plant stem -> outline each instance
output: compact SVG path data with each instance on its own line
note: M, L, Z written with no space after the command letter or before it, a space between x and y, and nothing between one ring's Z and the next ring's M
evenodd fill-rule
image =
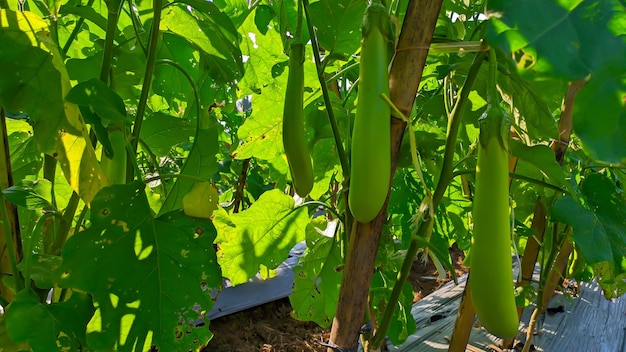
M540 186L554 190L560 193L567 194L571 193L569 191L556 185L551 184L541 180L535 179L531 177L523 175L513 172L509 172L509 175L511 178L525 181L536 184ZM463 169L455 171L451 174L450 180L456 177L463 175L471 174L475 174L475 169Z
M62 248L67 238L72 225L74 216L76 212L80 199L79 195L74 191L71 196L67 206L64 211L60 223L60 225L51 249L51 254L59 255Z
M454 153L456 149L456 144L457 134L462 118L463 109L468 99L469 93L484 59L484 53L481 53L476 56L467 76L456 103L449 121L446 142L446 146L442 169L432 200L432 205L433 209L437 208L449 183L452 178L453 172L452 172ZM403 286L410 273L412 263L420 247L420 243L416 239L412 239L403 262L402 267L389 299L387 306L383 314L378 330L373 338L372 346L377 347L382 344L389 328ZM424 207L419 209L422 213L422 221L419 226L417 233L417 237L425 237L431 227L432 218L429 218L429 209Z
M250 158L246 158L243 162L242 168L237 184L233 208L233 213L237 213L239 212L243 197L243 193L245 185L247 175L247 171L250 163Z
M144 74L144 79L139 101L137 107L137 111L133 127L130 143L131 154L129 154L129 163L133 159L137 151L139 136L148 100L152 78L155 66L157 45L159 40L161 15L163 5L162 0L153 0L153 21L150 36L150 40L148 48L148 52ZM131 183L134 178L134 169L130 166L127 170L127 183ZM201 119L199 115L197 119Z
M107 24L103 54L102 64L100 72L99 79L106 84L108 84L109 73L111 69L113 56L114 42L115 35L117 30L117 26L119 18L120 7L116 8L108 7L108 15Z
M307 20L307 24L311 39L311 43L315 60L318 77L321 87L324 101L331 126L342 170L344 177L344 185L350 177L350 169L347 155L344 148L336 119L334 113L328 89L324 75L324 71L321 59L319 47L316 35L310 17L308 9L309 4L308 0L302 0L305 15Z
M22 281L18 280L19 276L19 271L17 267L17 258L15 250L15 243L13 242L13 238L10 224L8 212L6 208L6 202L3 194L0 189L0 208L1 220L3 227L8 254L9 259L14 282L14 288L17 293L25 286L22 286Z
M68 37L68 38L61 51L63 55L66 55L73 42L76 38L80 32L84 23L85 19L84 17L80 17L77 21L75 26L74 28ZM91 7L95 1L96 0L89 0L86 5L87 7Z

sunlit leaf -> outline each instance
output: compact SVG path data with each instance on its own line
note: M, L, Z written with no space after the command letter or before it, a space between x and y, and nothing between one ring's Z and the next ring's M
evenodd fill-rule
M210 339L211 333L201 320L213 305L212 290L220 287L222 280L212 244L216 234L211 221L187 217L181 211L169 213L159 218L153 218L141 181L126 185L117 185L105 188L93 200L91 210L91 226L68 240L63 251L63 263L59 271L62 286L75 288L91 293L97 310L91 321L87 338L93 348L112 349L117 342L117 351L133 351L135 343L141 346L154 344L161 350L180 350L203 345ZM118 341L120 334L125 334L125 343Z
M316 33L321 47L330 52L331 55L348 55L352 54L360 47L361 29L361 24L367 3L359 0L344 0L340 1L332 0L321 0L310 5L309 9L311 16L311 20L317 30Z
M43 49L31 45L25 36L15 36L16 28L11 27L0 30L0 104L6 105L9 110L28 112L39 150L57 158L69 183L85 202L89 203L97 191L107 182L101 170L88 137L86 128L80 116L77 106L63 101L63 96L69 92L71 85L63 62L56 46L47 32L42 30L31 32Z
M294 199L278 190L273 190L264 193L251 207L239 213L230 215L229 221L234 229L227 229L227 233L233 235L228 237L220 235L218 258L224 274L234 285L241 284L256 275L262 265L270 269L274 269L287 258L289 252L295 244L303 240L305 236L305 228L309 219L307 209L303 207L294 209ZM224 228L225 224L219 224L220 220L215 219L218 228Z
M205 113L200 117L201 121L195 135L194 143L184 164L181 174L187 175L202 179L208 180L217 170L217 162L216 155L218 151L218 129L217 122L212 114ZM178 178L174 186L170 191L162 207L159 212L159 215L182 208L183 197L189 192L197 181L187 178Z
M195 0L185 0L181 2L191 6L185 6L181 4L173 4L164 8L161 23L161 28L177 34L186 39L204 54L209 64L209 69L216 79L223 82L231 82L243 75L243 63L236 30L229 18L214 4L210 2Z
M193 136L195 129L189 120L184 119L159 113L156 113L146 119L143 123L140 133L140 137L148 146L152 152L159 156L163 156L167 155L172 147L181 143L189 141L189 138Z
M312 321L323 327L329 327L335 314L343 269L343 263L339 242L335 241L332 231L327 231L336 228L337 223L329 224L325 217L316 217L307 227L307 250L300 258L298 264L294 269L294 285L292 293L289 298L294 310L292 314L296 319L304 321Z

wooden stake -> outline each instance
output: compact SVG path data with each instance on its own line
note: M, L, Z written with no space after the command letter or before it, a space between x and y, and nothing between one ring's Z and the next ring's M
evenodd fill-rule
M355 235L351 237L342 280L337 309L331 330L330 342L339 347L348 350L357 349L359 331L362 324L374 267L374 263L381 233L386 214L387 202L372 222L365 224L355 223L356 229ZM437 20L443 1L417 0L410 0L408 6L390 73L390 99L402 113L409 117L412 108L428 53L428 46L421 48L420 46L431 42ZM407 125L401 119L391 118L392 169L391 174L393 180L402 139ZM334 352L334 349L329 347L327 352Z

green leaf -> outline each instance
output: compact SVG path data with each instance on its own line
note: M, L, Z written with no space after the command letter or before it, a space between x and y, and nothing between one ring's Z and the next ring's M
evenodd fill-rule
M6 314L2 314L4 315L0 315L0 352L14 352L29 351L29 347L27 342L19 343L19 344L14 341L9 337L6 326Z
M236 30L228 16L221 12L217 6L211 2L196 0L184 0L179 4L173 4L164 8L161 23L161 28L172 32L184 38L201 52L207 60L210 71L216 80L223 82L231 82L241 77L244 71L241 51L239 47L239 40Z
M242 94L258 93L274 80L272 69L276 64L286 61L286 57L284 53L281 38L277 31L271 28L262 33L259 31L253 17L249 17L241 27L240 32L242 36L242 40L240 45L242 53L249 58L244 65L245 69L245 73L239 86L243 89ZM257 8L257 15L262 7ZM255 108L257 103L255 102Z
M220 235L218 257L224 276L231 280L233 285L244 283L255 275L263 265L270 269L274 269L287 258L289 252L295 244L303 240L305 236L305 228L309 218L306 207L294 208L294 199L276 189L262 194L256 202L249 208L239 213L230 215L229 221L235 228L226 229L226 235ZM231 227L215 218L217 228Z
M555 220L571 225L573 228L573 239L580 245L584 258L590 263L597 263L605 261L612 261L611 248L606 228L602 224L594 212L585 208L570 197L564 197L557 200L552 207L552 214Z
M9 134L9 149L11 153L11 168L13 179L18 180L24 179L28 175L37 175L42 166L42 156L38 149L34 138L31 133L25 132L14 132ZM12 120L7 120L7 122Z
M32 46L25 36L18 40L10 35L9 31L1 28L0 33L0 104L10 111L23 111L28 113L33 125L38 144L41 151L51 154L57 149L58 136L54 131L65 121L61 82L61 76L52 63L52 56L48 52L37 47ZM67 129L73 129L68 124Z
M189 120L167 115L162 113L156 113L144 120L140 133L140 137L148 146L155 155L160 156L166 156L172 147L181 143L189 141L189 138L193 136L195 130Z
M221 274L212 245L216 235L215 228L209 220L189 218L179 210L154 219L145 194L144 186L140 181L126 185L116 185L102 189L96 196L91 206L91 226L68 240L63 250L63 263L59 270L61 286L79 289L92 294L97 311L89 324L88 342L92 348L109 350L116 346L116 350L123 351L141 350L143 346L155 345L161 350L173 351L202 346L210 339L211 333L206 327L197 325L213 305L212 290L221 287Z
M416 324L411 312L414 295L413 288L410 283L405 282L402 288L400 296L397 303L388 333L388 337L394 345L398 345L405 341L408 337L416 331ZM390 294L396 282L397 273L389 271L378 271L373 278L371 288L372 293L376 293L374 296L373 307L378 319L381 319L383 313L386 308Z
M359 0L322 0L309 5L311 20L315 27L318 40L321 47L330 52L330 55L350 55L356 52L360 48L361 28L361 24L367 3Z
M334 239L332 230L337 227L337 222L330 223L323 217L317 217L308 224L306 230L307 248L304 254L299 259L298 266L294 267L294 284L292 293L289 297L293 309L292 316L296 319L303 321L312 321L325 329L331 325L336 310L343 269L343 262L340 245Z
M530 134L535 138L539 137L544 140L554 139L558 139L558 130L556 122L549 106L544 100L542 91L537 89L528 82L514 74L498 82L499 85L511 98L514 108L518 110L520 115L529 131Z
M342 174L334 139L323 139L316 143L312 151L312 155L314 162L314 178L315 182L312 190L309 195L313 199L318 199L328 192L330 183L333 179L340 182L344 179Z
M9 337L17 343L28 342L34 352L43 351L41 352L64 350L78 350L85 345L85 327L94 309L90 299L87 295L73 292L67 301L48 305L40 303L33 291L27 289L20 292L8 307L6 313L6 326Z
M8 188L2 191L5 197L11 202L19 206L24 207L30 210L42 209L43 208L52 209L52 185L50 181L46 179L40 179L36 180L20 180L19 184Z
M489 11L490 17L487 40L490 45L501 48L508 54L524 49L528 62L521 66L531 66L533 72L555 75L570 80L577 80L603 66L606 62L623 59L626 46L624 41L608 25L618 9L617 5L612 1L587 0L571 2L536 0L498 0L489 2Z
M217 172L217 162L216 155L218 151L218 125L214 115L207 113L199 117L200 121L194 140L194 143L184 164L181 174L203 179L208 181L214 173ZM177 178L176 182L168 194L166 199L158 214L161 215L171 211L181 209L183 198L193 187L198 181L187 178Z
M102 123L105 127L111 123L118 125L125 123L127 114L124 102L120 96L103 82L96 78L92 78L87 81L79 83L73 87L66 96L65 100L82 107L87 107L100 118L102 118Z
M626 198L622 189L617 187L609 178L602 174L598 173L593 173L584 180L581 186L582 192L591 209L593 210L606 232L612 250L608 254L612 254L613 262L609 264L610 271L606 272L602 275L595 274L599 277L599 283L604 290L607 297L614 298L621 296L626 291L626 287L619 277L626 273L626 269L623 264L626 253ZM587 248L582 248L584 258L587 259L585 249ZM597 272L597 267L593 267ZM597 226L599 224L591 224Z
M611 163L626 163L626 67L622 56L619 63L605 66L592 75L591 79L580 91L576 97L573 119L574 131L580 138L586 151L595 159Z
M54 287L58 280L57 271L62 262L62 258L60 256L45 254L33 254L33 257L30 263L30 276L38 288L46 289ZM19 270L23 272L25 268L25 261L21 261L17 266Z
M570 185L566 180L563 170L556 161L553 150L549 147L545 145L540 145L528 146L521 142L511 138L510 147L512 155L525 162L527 162L535 168L551 183L564 188Z
M624 276L626 271L622 264L626 255L626 200L622 192L618 190L611 180L599 173L593 173L586 177L581 186L583 196L587 203L585 208L568 196L557 200L552 208L552 215L558 221L571 225L573 229L572 237L578 245L582 255L586 262L592 265L607 298L613 298L621 296L626 290L619 277Z
M152 90L166 99L172 106L175 98L182 101L189 101L194 98L189 82L182 72L173 66L166 64L161 64L155 67L154 78L152 86ZM158 59L168 59L174 61L181 67L192 77L197 77L200 68L198 57L197 50L184 38L174 34L165 32L159 46L157 55Z

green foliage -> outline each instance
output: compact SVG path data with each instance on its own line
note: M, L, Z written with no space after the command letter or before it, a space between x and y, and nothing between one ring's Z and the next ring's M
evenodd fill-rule
M334 231L337 227L337 221L329 222L323 217L317 217L307 226L306 235L307 251L300 257L298 265L294 270L294 284L293 291L289 298L294 310L291 316L303 321L312 321L323 327L330 327L336 308L339 291L343 261L339 244L335 239Z
M61 286L87 292L92 295L96 312L88 327L87 339L90 346L98 349L137 350L135 346L156 345L161 349L176 350L194 345L199 346L207 342L211 336L206 326L196 326L213 305L211 290L221 287L221 274L215 253L211 248L217 232L210 221L186 217L180 210L155 218L152 214L141 183L133 183L128 185L117 185L105 188L94 199L91 209L91 226L68 240L63 251L63 263L58 271ZM123 341L117 340L121 335L125 337Z
M626 292L626 286L621 278L626 277L626 272L623 263L626 253L624 242L626 238L626 200L621 189L616 187L614 183L604 175L599 173L592 173L585 178L581 185L581 195L585 201L582 205L572 198L568 197L562 198L556 201L553 208L553 215L557 220L572 226L573 230L572 236L578 245L586 262L592 265L607 299L619 297Z
M242 212L229 215L224 212L213 220L220 231L220 236L216 242L219 246L218 257L225 277L229 279L235 285L245 282L256 274L262 265L273 270L285 259L293 246L304 239L305 228L309 220L308 213L305 207L294 208L294 199L277 190L273 190L263 193L251 207Z
M4 112L12 182L1 190L4 198L17 206L23 245L33 248L15 268L32 281L32 286L17 293L0 317L0 350L149 350L152 345L167 352L202 347L212 336L204 320L221 288L223 276L237 286L255 276L269 277L297 242L306 241L307 248L296 267L291 303L294 317L329 327L335 315L346 253L350 251L347 231L346 175L337 143L344 147L348 166L359 83L361 23L367 2L360 0L313 0L308 7L313 34L303 17L305 138L313 161L314 187L306 200L289 195L290 174L282 145L282 115L288 71L286 54L298 24L297 1L191 0L163 4L158 36L149 35L154 22L153 2L122 2L118 18L109 13L119 2L27 1L24 12L17 11L16 0L0 11L0 106ZM467 98L456 143L445 148L450 116L475 59L476 42L482 40L497 51L498 93L519 137L510 141L509 155L519 159L511 186L516 242L522 251L528 237L538 197L550 215L548 225L558 236L544 239L545 251L539 261L546 264L548 251L569 232L576 248L570 274L577 279L598 280L607 298L618 297L625 293L626 197L625 36L626 12L618 1L573 1L501 0L487 1L444 1L406 134L415 135L423 183L413 165L408 137L403 140L390 195L370 292L371 319L379 323L388 308L391 318L386 336L398 344L415 330L411 314L412 290L408 283L397 287L398 301L390 301L403 263L416 260L406 255L412 241L432 251L447 269L450 265L447 249L455 242L463 251L471 248L478 122L487 105L487 70L482 63ZM107 128L125 132L129 165L136 180L110 187L100 165L112 152ZM573 103L573 133L561 168L548 145L558 137L567 84L585 80ZM422 200L442 181L446 187L434 216L432 233L416 238ZM209 197L193 190L210 190L212 208L216 189L219 206L208 220L190 217L182 211L185 195L189 206ZM396 33L401 30L408 0L400 0L390 9ZM444 153L453 153L452 179L442 176ZM530 285L517 298L526 305L536 294ZM0 267L3 282L11 282L11 268ZM187 209L189 214L209 217L206 210ZM319 58L312 49L313 41L320 46ZM141 125L134 120L140 110L144 117ZM328 122L332 111L337 130ZM322 89L328 89L328 104L323 98ZM44 300L52 289L52 303ZM6 237L0 233L0 249Z

